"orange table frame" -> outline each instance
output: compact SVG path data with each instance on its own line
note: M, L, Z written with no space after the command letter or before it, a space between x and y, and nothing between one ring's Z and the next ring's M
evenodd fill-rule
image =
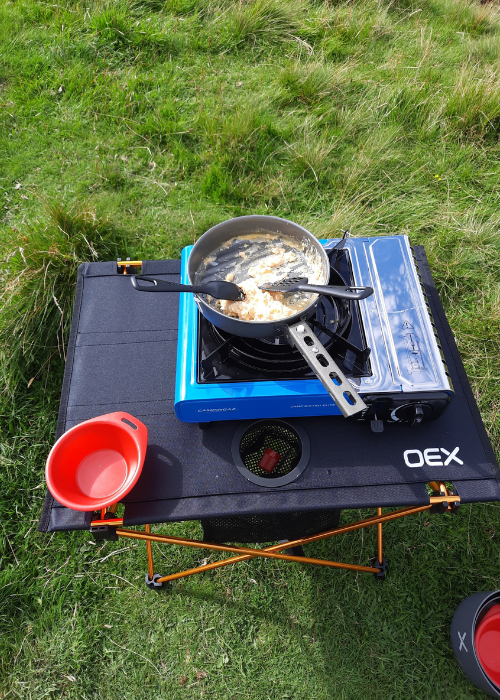
M143 531L123 528L123 519L115 516L118 503L101 511L100 518L91 521L91 531L98 532L100 527L105 526L115 528L115 536L146 541L148 572L145 583L155 588L161 588L164 583L196 574L202 573L256 557L267 558L375 574L379 578L385 577L387 567L383 554L383 524L407 516L430 510L441 512L456 512L460 504L460 497L452 490L448 489L444 483L430 482L429 486L432 490L428 504L420 506L411 506L383 514L382 508L377 508L377 515L343 526L314 535L262 548L255 548L218 544L184 538L153 534L150 525L146 524ZM375 566L371 567L289 554L279 552L357 530L377 526L377 553ZM152 549L152 542L184 546L228 553L237 555L226 559L165 576L155 573Z

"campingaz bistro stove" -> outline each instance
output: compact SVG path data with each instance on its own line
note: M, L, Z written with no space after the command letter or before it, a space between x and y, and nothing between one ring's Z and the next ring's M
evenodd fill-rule
M453 389L427 299L408 237L400 236L322 240L331 264L330 285L372 286L375 294L361 301L344 300L323 296L319 297L316 315L308 321L314 332L368 406L353 419L369 421L374 432L383 431L383 421L416 424L439 417L453 397ZM175 405L176 416L182 421L205 424L213 421L310 416L341 416L340 410L297 350L291 347L284 338L257 339L235 336L214 327L198 310L193 294L180 294ZM181 251L181 282L188 284L187 262L192 246Z

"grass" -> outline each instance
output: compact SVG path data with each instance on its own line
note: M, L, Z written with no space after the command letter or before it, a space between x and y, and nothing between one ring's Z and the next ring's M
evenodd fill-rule
M176 583L159 597L144 588L145 552L124 542L95 544L83 532L45 536L36 532L44 494L43 464L53 441L76 271L81 260L174 257L216 221L247 213L266 213L292 218L320 236L334 236L347 227L356 235L407 233L415 244L424 245L490 438L500 455L500 241L499 228L500 30L498 5L460 0L373 0L346 2L263 0L64 0L56 5L33 0L5 1L0 7L0 181L4 202L0 221L2 314L0 321L3 390L0 423L0 597L0 697L41 698L238 698L476 698L481 696L462 675L452 655L447 633L454 608L471 592L500 588L499 504L464 506L457 517L417 517L385 527L390 576L382 586L370 577L269 562L252 562ZM375 553L374 533L364 532L308 547L308 553L367 564ZM154 547L162 574L195 565L203 554ZM200 537L197 522L169 525L170 533ZM345 512L344 523L360 515Z

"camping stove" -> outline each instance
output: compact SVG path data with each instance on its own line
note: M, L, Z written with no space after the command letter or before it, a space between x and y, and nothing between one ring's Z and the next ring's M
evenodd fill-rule
M408 238L404 235L368 238L347 238L321 241L330 257L331 272L329 285L372 286L375 294L359 302L320 296L316 315L307 322L369 408L353 418L371 422L373 431L383 431L383 421L415 424L436 418L445 410L453 395L453 389L427 299ZM341 416L340 411L300 354L282 338L256 339L233 336L213 326L198 310L193 294L180 294L180 303L175 402L175 413L181 421L203 423L224 420L332 415ZM192 246L181 251L181 282L188 284L187 262Z

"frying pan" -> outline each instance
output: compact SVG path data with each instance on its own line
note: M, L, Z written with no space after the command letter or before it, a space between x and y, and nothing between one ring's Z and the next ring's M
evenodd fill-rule
M325 249L310 232L296 223L276 217L259 215L251 215L235 218L218 224L202 235L194 245L189 257L187 269L190 285L199 286L211 281L227 279L228 272L236 271L233 282L237 283L248 276L248 268L263 256L262 252L267 244L269 250L265 255L271 254L270 249L279 242L280 248L293 251L296 256L295 262L288 263L289 269L280 270L293 277L311 277L303 272L309 267L309 271L314 270L314 283L324 285L329 281L330 265ZM280 321L247 321L228 316L217 308L217 302L206 295L195 293L195 301L200 311L209 321L222 330L237 336L261 338L266 337L283 337L300 352L339 408L345 417L354 415L365 409L366 405L315 335L306 321L315 314L318 303L318 294L302 294L300 311ZM353 287L353 298L363 298L373 291L369 288ZM135 283L139 291L161 291L163 287L143 288ZM248 235L255 236L255 240L249 240Z

